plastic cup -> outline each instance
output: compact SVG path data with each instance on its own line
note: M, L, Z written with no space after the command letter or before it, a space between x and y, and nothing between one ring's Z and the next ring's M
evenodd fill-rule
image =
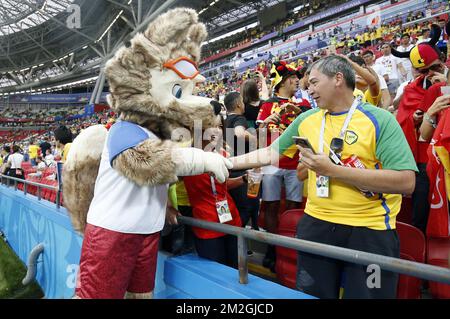
M262 174L259 169L258 171L254 170L249 170L247 171L248 177L248 183L247 196L250 198L256 198L258 195L263 174Z

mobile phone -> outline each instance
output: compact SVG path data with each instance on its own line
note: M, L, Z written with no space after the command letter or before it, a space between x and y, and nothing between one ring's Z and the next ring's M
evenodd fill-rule
M307 138L305 137L294 136L292 137L296 145L298 145L304 148L307 148L311 150L313 154L317 154L316 153L313 148L311 144Z

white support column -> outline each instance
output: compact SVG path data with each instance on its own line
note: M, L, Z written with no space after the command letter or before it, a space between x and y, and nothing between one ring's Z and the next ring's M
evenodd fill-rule
M105 82L105 73L103 70L99 76L100 81L97 90L95 99L95 103L98 104L100 100L103 90Z
M93 90L90 99L89 104L93 104L95 100L99 85L103 72L103 70L101 70L97 79Z

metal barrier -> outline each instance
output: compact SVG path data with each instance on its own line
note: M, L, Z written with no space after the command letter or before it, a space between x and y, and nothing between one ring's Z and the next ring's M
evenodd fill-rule
M178 221L184 224L216 231L236 236L238 237L238 257L239 281L242 285L248 283L247 252L247 244L246 239L251 239L270 244L331 258L353 263L364 265L376 264L383 270L390 271L429 280L450 284L450 269L405 260L391 257L329 245L283 236L265 232L257 231L234 226L200 220L184 216L177 216Z
M248 283L247 239L253 240L296 250L353 263L364 265L369 265L374 264L379 265L381 269L416 277L428 280L450 284L450 269L405 260L386 256L329 245L258 231L243 228L229 225L205 221L185 216L177 216L178 221L184 224L220 232L236 236L238 237L238 259L239 281L242 285ZM8 176L0 175L2 183L4 185L4 179L14 181L14 187L16 191L18 183L24 183L24 194L27 194L27 185L38 186L38 200L41 200L41 188L45 188L57 191L56 203L58 209L60 206L61 190L59 188Z
M9 187L13 185L10 185L9 181L13 181L14 183L14 188L17 192L18 188L18 184L23 182L24 186L23 191L25 195L28 194L28 187L29 185L38 187L37 188L37 196L38 200L42 199L41 189L43 188L52 190L56 191L56 205L58 209L60 208L61 190L57 187L52 186L29 181L22 179L0 174L1 184ZM6 184L5 182L6 179Z

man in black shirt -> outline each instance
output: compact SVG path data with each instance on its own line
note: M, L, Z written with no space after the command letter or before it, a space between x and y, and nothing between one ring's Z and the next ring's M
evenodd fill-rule
M243 114L245 109L243 101L239 92L231 92L225 96L224 102L227 112L227 117L225 121L225 139L230 149L232 156L237 156L245 154L256 149L257 145L257 140L255 130L248 129L247 121ZM247 184L241 186L228 191L235 202L239 212L243 227L245 227L249 220L252 219L252 228L258 230L258 226L257 222L259 210L259 196L253 199L247 197ZM246 175L246 170L242 171L232 171L229 177L236 177Z
M41 150L41 153L43 157L44 159L46 155L46 151L49 149L51 149L51 145L48 141L49 139L46 135L43 139L43 141L39 146Z

